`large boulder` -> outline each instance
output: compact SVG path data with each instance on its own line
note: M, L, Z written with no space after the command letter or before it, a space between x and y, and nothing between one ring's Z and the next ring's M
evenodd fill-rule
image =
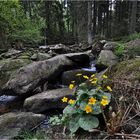
M17 137L22 131L29 130L33 128L40 123L45 119L45 116L40 114L36 114L29 112L16 112L18 113L10 112L12 113L8 113L0 116L0 138L3 139L11 139Z
M27 93L31 93L34 89L43 84L47 81L52 80L56 80L56 79L63 71L68 70L77 66L83 66L86 62L88 65L89 61L89 56L85 53L72 53L74 54L59 55L50 59L43 61L34 62L18 70L17 73L14 74L6 84L5 88L4 89L4 94L15 95L23 95Z
M64 97L68 97L69 98L73 96L74 94L73 95L74 90L71 90L67 88L61 88L59 89L51 90L45 91L45 92L34 95L26 99L24 103L24 107L27 111L31 111L37 113L43 112L47 110L53 109L57 109L60 108L60 109L64 108L67 104L62 102L62 100L60 100Z
M8 52L2 54L2 57L7 58L14 57L22 53L22 51L17 50L13 49L9 49Z
M12 75L20 68L32 62L32 61L25 59L3 59L5 60L1 60L0 63L0 93L1 95L1 91L10 78L11 76Z
M88 79L83 78L83 75L85 75L90 76L96 72L91 71L87 71L80 69L75 69L77 70L72 70L64 72L62 75L62 85L68 85L72 82L70 81L75 81L76 86L77 85L87 80ZM78 73L83 74L80 76L76 76L76 74L80 74Z
M116 64L117 62L118 64L118 59L116 55L110 50L102 50L100 54L99 55L97 62L97 64L105 65L106 66L110 67Z

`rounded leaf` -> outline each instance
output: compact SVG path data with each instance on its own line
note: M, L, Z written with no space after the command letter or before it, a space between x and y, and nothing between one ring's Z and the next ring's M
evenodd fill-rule
M92 106L92 110L93 110L92 114L96 115L94 114L100 114L102 112L101 107L99 103L96 103L96 104Z
M79 126L79 122L78 124L79 118L79 116L75 116L77 117L73 117L70 121L69 124L69 128L72 134L73 133L74 133L78 130Z
M75 107L73 107L69 105L68 106L67 105L63 111L63 114L72 114L76 113L76 110L73 108Z
M86 115L81 117L80 116L79 122L79 126L85 130L90 130L98 127L99 123L99 122L98 118L91 115Z
M97 93L96 94L96 89L92 89L86 93L89 95L96 95Z

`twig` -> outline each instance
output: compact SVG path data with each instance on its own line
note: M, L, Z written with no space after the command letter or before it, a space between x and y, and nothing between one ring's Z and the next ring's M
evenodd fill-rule
M103 140L105 140L110 136L112 135L108 135L104 137Z
M129 105L125 112L122 118L121 123L121 125L127 113L130 108L130 107Z
M44 120L31 129L31 131L33 131L38 127L44 122Z
M131 118L127 120L125 120L127 121L122 124L125 125L126 123L134 118L140 114L140 112L138 113Z
M66 130L66 126L64 126L62 134L65 136L66 136L66 132L65 134Z
M128 106L127 110L126 110L124 115L123 116L120 124L123 124L124 119L126 119L133 107L135 103L134 103L130 106Z
M122 136L131 137L135 137L140 138L140 135L132 134L124 134L120 133L116 133L113 135Z

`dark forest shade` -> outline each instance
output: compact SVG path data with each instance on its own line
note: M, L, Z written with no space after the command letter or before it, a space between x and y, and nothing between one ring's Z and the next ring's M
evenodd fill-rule
M130 34L140 31L140 1L119 0L107 0L103 1L89 0L91 1L85 0L80 1L66 0L39 0L35 1L21 0L16 1L0 1L0 48L4 48L12 46L16 46L20 47L25 46L36 46L40 44L53 44L58 43L73 44L77 42L85 42L91 45L94 41L94 39L99 38L116 38Z

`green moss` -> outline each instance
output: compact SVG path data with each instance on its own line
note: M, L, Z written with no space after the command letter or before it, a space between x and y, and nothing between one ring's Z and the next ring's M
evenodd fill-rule
M137 79L138 80L140 80L140 71L139 73L140 65L140 58L137 58L135 59L124 61L118 64L113 68L112 67L111 73L111 77L112 75L113 79L115 78L119 79L120 78L122 79L126 77L131 80L133 81Z
M14 60L10 59L5 59L7 60L1 60L0 63L0 87L1 87L9 80L10 76L14 74L16 71L17 70L21 67L26 65L32 62L31 60L26 59L22 60L24 59L12 59Z

